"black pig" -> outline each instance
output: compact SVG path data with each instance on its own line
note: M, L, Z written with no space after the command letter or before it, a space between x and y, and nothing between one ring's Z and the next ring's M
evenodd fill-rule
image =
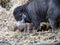
M51 26L53 30L56 30L58 26L57 25L57 20L60 20L60 12L59 14L60 10L60 0L33 0L23 5L16 8L15 8L13 13L15 18L18 22L23 22L21 23L28 22L32 22L34 27L36 27L33 29L38 30L39 30L40 23L43 22L47 22L48 21Z

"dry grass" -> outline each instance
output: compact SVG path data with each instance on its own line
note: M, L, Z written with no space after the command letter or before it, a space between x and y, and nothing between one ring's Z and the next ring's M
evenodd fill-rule
M0 42L5 42L7 44L2 43L1 45L4 45L2 44L7 45L5 44L10 45L8 44L15 45L33 45L39 43L37 44L42 43L44 43L42 42L46 43L50 42L51 43L58 41L60 41L60 30L58 30L58 33L52 33L48 31L45 31L45 33L42 32L41 34L41 32L36 34L32 33L28 33L30 34L21 32L18 30L14 31L14 27L17 22L16 22L14 18L13 13L14 8L15 8L20 5L24 4L25 1L25 4L27 0L26 1L24 0L12 0L12 1L14 5L13 4L12 9L11 7L9 11L8 11L4 8L0 7ZM48 32L49 32L49 33L48 34Z

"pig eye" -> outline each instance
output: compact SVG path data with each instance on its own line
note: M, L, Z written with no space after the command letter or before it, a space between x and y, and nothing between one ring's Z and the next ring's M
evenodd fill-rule
M22 17L22 14L19 14L19 17Z

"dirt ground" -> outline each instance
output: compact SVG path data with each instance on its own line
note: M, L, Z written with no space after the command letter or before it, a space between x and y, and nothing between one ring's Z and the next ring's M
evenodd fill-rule
M15 7L16 9L16 7L25 3L26 3L27 0L10 0L12 1L8 4L13 4L11 5L13 6L9 5L12 7L8 9L10 10L7 10L7 9L0 6L0 45L38 45L42 43L47 43L60 42L60 28L57 33L52 33L49 31L47 31L43 32L43 31L35 34L33 33L27 33L21 32L18 30L14 31L15 24L17 23L15 19L14 20L13 11Z

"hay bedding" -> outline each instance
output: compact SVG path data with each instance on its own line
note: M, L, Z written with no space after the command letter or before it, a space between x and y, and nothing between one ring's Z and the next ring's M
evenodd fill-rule
M58 30L58 33L52 33L48 31L45 31L45 32L39 32L39 33L35 34L34 33L24 33L24 32L20 32L19 30L14 31L14 26L15 26L16 22L11 12L13 12L10 10L10 11L7 11L4 9L0 11L0 25L2 26L0 27L0 43L1 45L35 45L35 44L41 44L41 43L53 43L53 42L59 42L60 41L60 31ZM10 11L11 11L11 12Z
M15 0L17 1L13 0L14 4L16 4L16 5L9 9L11 10L7 11L4 7L3 9L0 5L0 45L38 45L43 43L47 43L60 42L60 31L59 29L57 33L51 33L49 30L44 32L40 32L36 34L32 33L27 33L21 32L18 30L14 31L15 24L17 23L14 18L13 13L12 15L13 10L16 6L17 5L19 5L21 3L19 1ZM18 2L20 3L16 3ZM22 0L20 0L20 1L21 1Z
M0 44L5 45L3 44L7 45L5 44L10 45L10 44L13 45L32 45L45 43L50 43L48 44L55 42L59 42L60 40L60 33L59 32L55 34L56 33L46 33L48 32L43 33L43 32L39 34L39 33L36 34L32 33L28 34L28 33L19 32L19 30L18 30L14 32L15 31L4 30L2 31L0 31Z

